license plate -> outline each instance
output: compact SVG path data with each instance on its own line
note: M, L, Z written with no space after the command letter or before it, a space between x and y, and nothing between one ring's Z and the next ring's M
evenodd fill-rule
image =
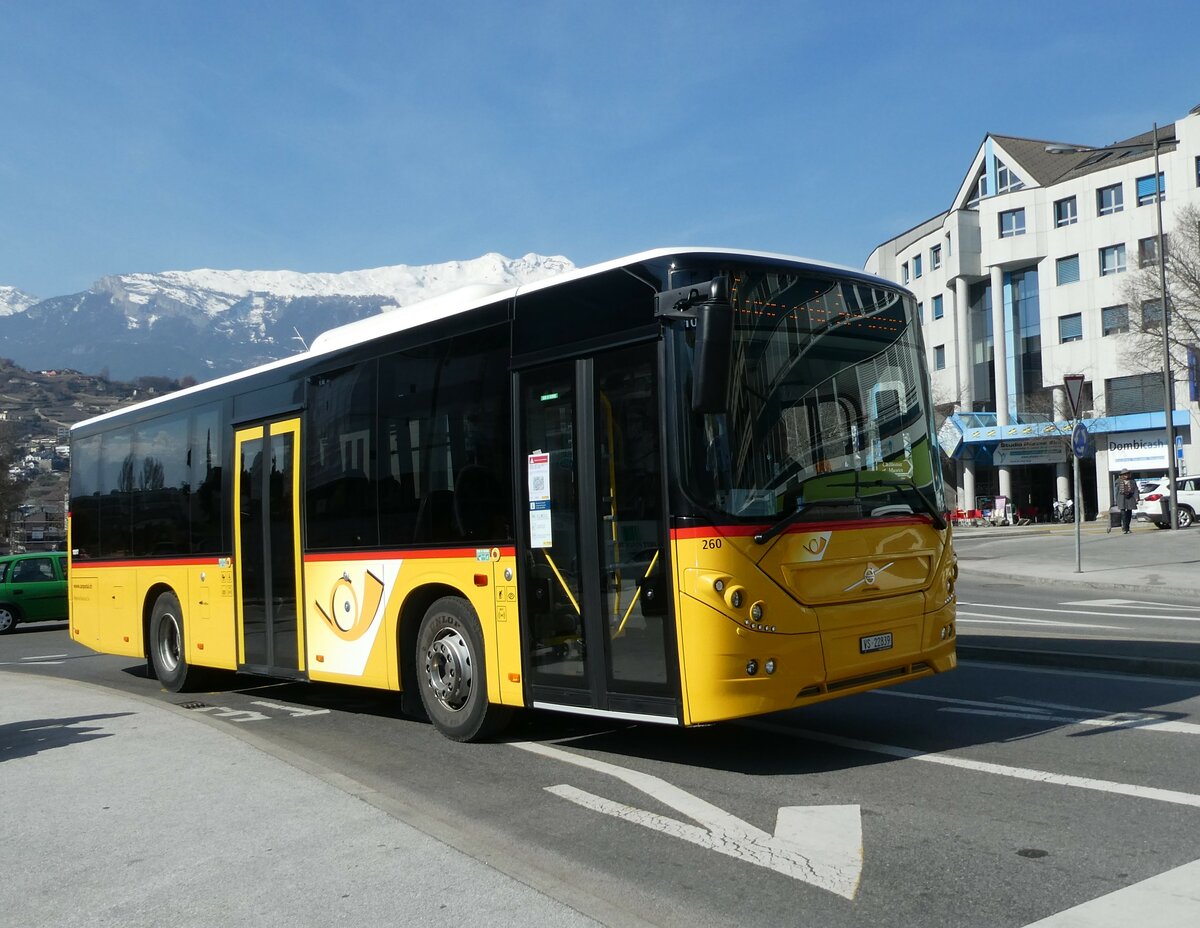
M883 650L891 649L893 646L893 634L890 632L875 635L860 637L860 653L866 653Z

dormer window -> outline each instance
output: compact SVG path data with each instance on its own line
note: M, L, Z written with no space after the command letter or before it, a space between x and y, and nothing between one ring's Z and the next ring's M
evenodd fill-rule
M997 159L997 193L1004 193L1022 189L1024 186L1022 179L1004 163Z

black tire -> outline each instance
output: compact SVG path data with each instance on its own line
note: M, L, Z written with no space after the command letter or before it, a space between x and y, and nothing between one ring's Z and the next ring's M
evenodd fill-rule
M0 606L0 635L11 633L18 624L20 619L19 614L14 607L5 604Z
M178 598L174 593L167 592L160 595L155 602L150 620L147 645L151 669L164 688L172 692L182 692L196 683L198 674L186 662L184 629L182 612Z
M511 719L512 708L489 703L487 693L486 666L481 629L476 613L466 600L456 597L443 597L432 604L421 621L416 643L415 663L417 688L427 714L438 731L452 740L463 742L483 740L500 732Z

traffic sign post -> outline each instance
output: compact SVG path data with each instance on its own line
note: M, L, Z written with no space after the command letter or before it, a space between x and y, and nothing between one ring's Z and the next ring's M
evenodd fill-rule
M1079 418L1079 408L1084 378L1082 374L1064 375L1064 386L1074 424L1072 435L1072 451L1074 491L1073 498L1075 529L1076 573L1082 573L1081 558L1081 523L1082 513L1080 483L1081 478L1079 460L1087 454L1090 436L1087 429Z

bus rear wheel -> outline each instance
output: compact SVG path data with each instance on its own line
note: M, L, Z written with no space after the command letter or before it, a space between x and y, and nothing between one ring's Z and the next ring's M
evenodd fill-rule
M186 662L183 619L179 600L175 594L168 592L160 595L155 602L150 620L148 646L151 668L162 685L171 692L183 692L190 682L194 684L196 673Z
M482 634L476 613L467 601L458 597L443 597L432 604L421 621L416 644L416 681L422 703L430 719L439 732L452 740L465 742L483 740L500 732L511 718L512 710L508 707L493 704L488 701Z

